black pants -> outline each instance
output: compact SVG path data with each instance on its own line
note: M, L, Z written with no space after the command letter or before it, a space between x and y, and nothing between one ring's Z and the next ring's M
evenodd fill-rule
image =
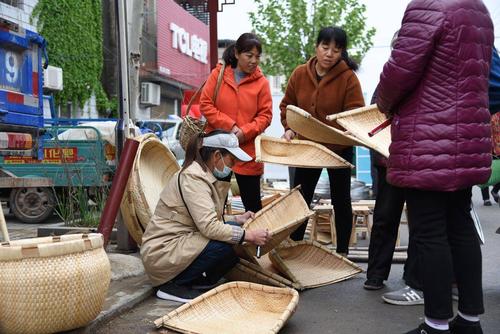
M386 180L386 168L381 166L376 166L378 182L378 191L373 216L373 224L370 239L367 278L376 278L386 280L389 275L400 223L402 211L405 204L404 189L389 184ZM408 257L407 263L415 259ZM414 269L414 265L408 266Z
M235 173L236 178L240 192L241 199L246 211L259 212L262 208L260 188L260 182L261 176L247 175L243 175Z
M207 245L200 254L186 269L176 276L173 280L176 284L190 286L195 284L204 285L214 284L237 264L239 259L232 247L232 245L220 241L210 240Z
M483 201L489 200L490 199L489 188L490 187L483 187L485 188L481 188L481 193Z
M335 223L337 238L336 242L337 246L337 252L344 253L348 253L349 242L352 229L352 212L350 191L351 175L351 170L348 168L340 169L327 169L329 177L331 198L335 216ZM313 197L315 188L319 179L322 169L308 168L296 168L293 186L301 185L301 191L306 203L311 204ZM296 231L291 234L292 240L302 240L307 226L307 220ZM353 148L342 150L339 155L348 161L352 163L353 155Z
M408 209L410 233L415 243L415 253L418 264L419 279L423 284L423 289L425 297L425 315L430 318L441 319L448 319L453 316L451 290L452 283L454 277L458 287L460 297L458 308L462 313L475 315L484 313L482 286L482 259L479 240L470 214L472 193L471 188L450 192L424 191L406 188L405 195Z

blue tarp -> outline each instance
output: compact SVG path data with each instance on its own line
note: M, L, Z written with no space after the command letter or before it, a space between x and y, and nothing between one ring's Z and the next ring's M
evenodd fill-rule
M489 87L489 97L490 111L492 115L500 110L500 58L496 48L493 48L493 54L491 66L490 70Z

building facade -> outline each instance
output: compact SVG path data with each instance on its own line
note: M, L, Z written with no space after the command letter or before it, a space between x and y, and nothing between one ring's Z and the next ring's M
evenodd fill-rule
M203 13L192 9L187 11L185 1L163 0L146 0L142 40L142 60L140 78L141 82L152 82L161 86L161 94L160 105L151 107L150 118L155 119L163 119L171 115L179 115L184 91L195 89L202 85L210 73L209 56L209 25L192 14Z

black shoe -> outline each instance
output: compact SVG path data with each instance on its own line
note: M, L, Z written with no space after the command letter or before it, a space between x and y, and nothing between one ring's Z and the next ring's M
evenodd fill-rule
M438 330L433 328L429 326L425 323L422 323L418 328L406 333L407 334L450 334L450 331L448 330Z
M157 291L156 296L161 299L174 301L184 303L189 302L203 293L203 292L192 288L187 286L179 285L175 284L175 283L171 281L162 285Z
M450 332L453 334L482 334L483 332L479 321L475 322L468 321L457 315L449 324L450 328Z
M378 278L370 278L366 280L363 287L367 290L377 290L381 289L385 286L382 279Z
M484 206L492 206L492 204L490 200L484 200Z

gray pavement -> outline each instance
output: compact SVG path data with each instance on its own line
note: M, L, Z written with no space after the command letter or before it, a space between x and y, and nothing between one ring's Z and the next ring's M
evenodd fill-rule
M375 334L402 333L414 328L422 321L423 306L396 306L385 304L380 297L382 293L401 287L405 284L401 280L403 265L394 263L386 289L378 291L367 291L362 288L365 276L361 274L350 280L320 288L312 289L300 293L300 299L297 311L280 332L284 334L307 333L338 333L342 334L359 333ZM152 288L137 261L138 254L130 255L122 255L110 254L114 276L103 311L94 322L85 328L69 332L73 334L82 333L174 333L165 329L155 329L152 322L181 305L177 303L159 300L152 295ZM500 286L499 273L500 235L494 233L500 225L500 208L497 203L490 207L484 207L477 187L474 191L474 203L482 224L486 240L483 250L483 284L485 300L486 314L481 317L484 333L498 333L500 326ZM36 236L36 224L23 224L15 221L12 216L7 215L8 226L12 236L23 238ZM50 226L58 222L54 217L54 221L44 225ZM406 233L402 233L402 239L406 239ZM360 263L361 267L366 268L366 264Z
M404 283L401 279L404 265L396 264L392 268L390 278L387 283L387 287L379 291L367 291L362 288L365 277L363 273L354 278L346 281L324 287L309 290L300 293L300 299L297 311L280 332L284 334L309 333L372 334L404 333L414 328L423 321L423 306L395 306L384 303L380 297L382 293L403 287ZM484 333L500 333L500 285L499 274L500 235L494 233L500 225L500 208L497 203L490 207L484 207L481 200L479 190L474 188L474 204L482 223L486 241L483 247L483 283L486 312L481 318ZM96 333L110 334L115 333L175 333L164 329L155 329L152 322L159 317L166 314L176 308L180 304L159 300L152 296L142 303L97 329ZM366 269L366 264L360 263L362 267ZM458 304L454 301L455 309Z

